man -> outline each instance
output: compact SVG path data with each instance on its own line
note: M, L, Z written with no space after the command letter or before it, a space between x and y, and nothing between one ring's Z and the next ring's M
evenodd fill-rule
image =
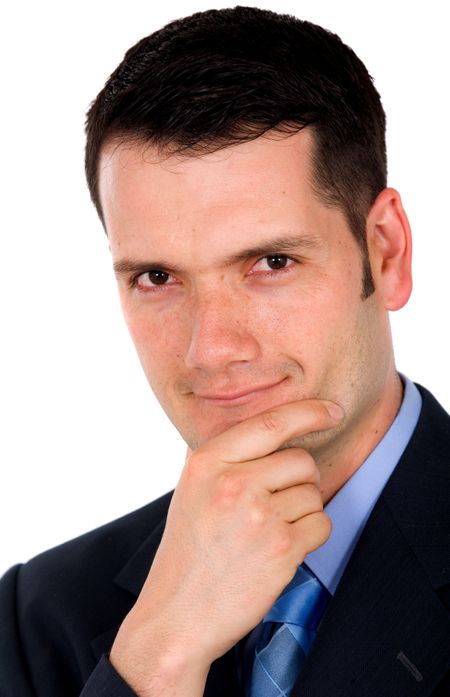
M151 387L188 445L186 463L175 491L124 518L10 570L1 583L1 695L168 696L273 695L443 696L449 693L449 627L448 480L450 419L429 393L396 371L387 312L403 307L411 292L411 235L398 191L386 187L385 120L379 97L363 64L337 37L312 24L250 7L199 13L169 25L132 47L88 111L86 169L91 194L108 236L126 320Z

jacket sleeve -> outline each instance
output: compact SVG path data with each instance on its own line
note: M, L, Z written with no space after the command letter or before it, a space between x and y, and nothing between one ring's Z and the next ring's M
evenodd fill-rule
M9 570L0 581L0 697L61 697L61 690L56 686L59 681L60 667L55 664L55 681L47 676L56 689L49 694L49 684L46 678L44 686L36 672L25 654L18 617L17 581L21 565L17 565ZM64 680L64 695L78 695L82 697L136 697L136 695L114 669L104 654L84 686L80 688L71 682L70 686Z
M79 697L136 697L136 693L131 689L114 669L105 655L104 655L93 672Z
M21 565L17 565L9 570L0 581L0 697L36 697L36 693L33 688L32 682L23 652L19 632L16 611L16 578Z

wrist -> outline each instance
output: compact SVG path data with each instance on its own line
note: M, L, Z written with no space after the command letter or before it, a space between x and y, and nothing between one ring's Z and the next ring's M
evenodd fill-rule
M111 650L110 661L113 667L130 686L139 697L171 697L176 695L182 697L202 697L210 664L200 659L187 650L188 646L180 647L179 642L173 641L163 645L160 635L152 632L152 641L146 641L137 635L125 637L118 636Z

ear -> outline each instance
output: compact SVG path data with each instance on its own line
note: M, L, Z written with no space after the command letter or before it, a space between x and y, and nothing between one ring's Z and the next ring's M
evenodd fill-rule
M372 206L367 217L366 232L372 271L377 291L384 304L385 310L397 310L403 307L409 299L412 289L411 259L412 255L412 243L410 225L401 201L400 195L395 189L386 188L378 196Z

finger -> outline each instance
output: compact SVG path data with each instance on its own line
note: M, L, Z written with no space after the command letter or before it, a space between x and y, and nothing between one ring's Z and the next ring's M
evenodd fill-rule
M332 524L328 515L323 512L315 512L305 516L291 523L292 532L296 541L295 547L297 547L296 555L301 563L306 555L318 548L326 542L332 531Z
M318 486L320 482L320 475L313 457L305 449L292 447L281 450L259 459L237 465L238 472L247 478L252 479L270 492L276 492L300 484L309 482Z
M281 519L289 523L292 523L310 514L323 511L323 504L322 497L318 488L313 483L306 483L300 485L294 486L272 494L270 501L273 510Z
M332 402L314 399L298 401L285 404L242 421L209 441L204 447L205 452L211 450L224 462L242 462L262 457L275 451L287 441L294 437L335 427L342 417L343 413L342 409Z

